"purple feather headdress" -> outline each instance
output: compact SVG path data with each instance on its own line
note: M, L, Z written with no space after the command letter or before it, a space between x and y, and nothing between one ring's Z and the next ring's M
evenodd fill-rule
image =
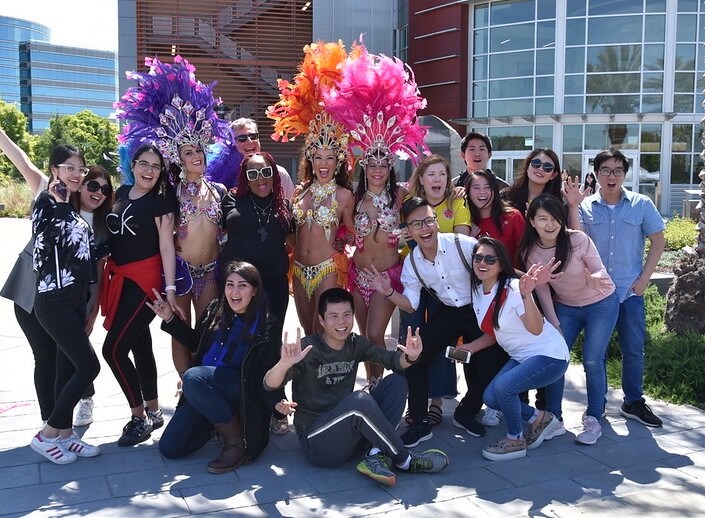
M162 63L158 58L145 58L145 63L150 69L148 73L127 72L127 78L137 80L137 85L129 88L115 106L118 118L128 121L118 138L120 143L136 142L154 142L169 163L179 163L178 151L180 146L187 144L206 150L209 143L213 141L232 141L232 133L227 122L219 118L213 109L222 101L213 97L212 91L217 82L206 85L195 79L195 67L177 54L173 64Z
M352 154L356 148L362 151L361 163L364 167L370 158L389 159L394 154L403 159L410 158L416 164L424 154L431 154L424 140L428 128L419 125L416 118L417 111L426 107L426 101L420 94L411 69L398 59L369 53L361 43L362 53L357 59L347 59L343 65L341 77L332 88L324 89L323 98L325 109L333 119L343 125L350 132L349 149Z

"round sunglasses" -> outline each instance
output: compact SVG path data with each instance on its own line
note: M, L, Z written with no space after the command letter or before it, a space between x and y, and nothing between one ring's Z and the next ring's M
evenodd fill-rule
M90 180L84 184L88 191L94 193L100 191L105 197L111 194L112 190L111 186L107 184L101 185L98 181L94 180Z
M541 169L545 172L551 172L554 170L554 166L552 163L548 162L543 162L539 159L534 159L530 161L530 165L535 168L537 169Z

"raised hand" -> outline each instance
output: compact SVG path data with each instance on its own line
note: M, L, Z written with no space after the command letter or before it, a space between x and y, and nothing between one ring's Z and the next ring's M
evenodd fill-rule
M174 314L172 307L164 300L158 290L153 288L152 290L155 297L154 301L151 303L146 301L146 305L158 316L163 320L167 321L171 319Z
M580 205L587 195L589 195L591 190L584 191L581 186L578 176L566 179L564 183L564 190L567 203L571 207L575 207Z
M534 278L536 286L542 285L559 278L565 273L561 272L556 273L556 270L561 266L561 261L556 261L555 257L552 257L545 266L540 263L534 264L529 270Z
M302 350L301 343L301 329L297 327L296 335L296 339L294 343L289 343L288 338L288 332L284 332L283 342L281 349L281 362L287 366L290 367L302 360L310 351L313 347L313 345L308 346Z
M374 265L371 265L370 269L364 269L364 271L372 281L372 283L376 291L385 295L387 295L392 290L391 281L387 272L379 272Z
M423 349L422 340L419 333L419 328L417 327L414 334L412 336L412 329L410 325L407 329L406 345L397 344L397 347L408 356L408 359L412 362L416 361L420 355Z

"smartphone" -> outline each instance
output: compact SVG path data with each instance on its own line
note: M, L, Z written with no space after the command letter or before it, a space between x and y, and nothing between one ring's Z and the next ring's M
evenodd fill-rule
M452 346L447 346L445 354L446 358L453 360L459 361L463 363L469 363L471 356L471 352Z
M59 181L54 187L54 190L57 195L63 200L61 201L66 201L68 194L68 190L66 185L60 178Z

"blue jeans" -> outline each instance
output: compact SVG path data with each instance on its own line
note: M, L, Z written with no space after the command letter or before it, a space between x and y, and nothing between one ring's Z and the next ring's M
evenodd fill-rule
M619 306L619 313L616 325L622 357L622 386L624 394L624 401L628 404L643 400L644 347L646 335L645 306L643 296L632 296L623 301Z
M538 355L530 358L521 363L513 359L509 360L490 383L486 389L483 396L484 402L488 407L501 410L507 420L508 434L516 436L522 434L522 420L527 421L534 415L534 408L520 400L519 394L527 390L546 386L546 396L547 408L558 406L556 402L562 396L563 376L568 366L568 362L564 360Z
M197 366L187 370L182 378L184 399L180 403L162 435L159 445L160 451L166 458L179 458L187 456L201 448L210 438L215 424L227 423L238 413L241 394L240 369L227 367Z
M554 303L556 314L559 320L563 335L570 350L581 331L584 329L584 339L582 356L584 369L586 377L587 401L587 415L593 416L599 421L603 412L606 392L606 374L605 357L610 338L617 319L619 303L617 294L614 293L602 300L583 307L570 306L558 303ZM561 406L562 394L561 389L561 397L558 401L558 407L547 406L548 410L558 417L562 418L562 410Z

